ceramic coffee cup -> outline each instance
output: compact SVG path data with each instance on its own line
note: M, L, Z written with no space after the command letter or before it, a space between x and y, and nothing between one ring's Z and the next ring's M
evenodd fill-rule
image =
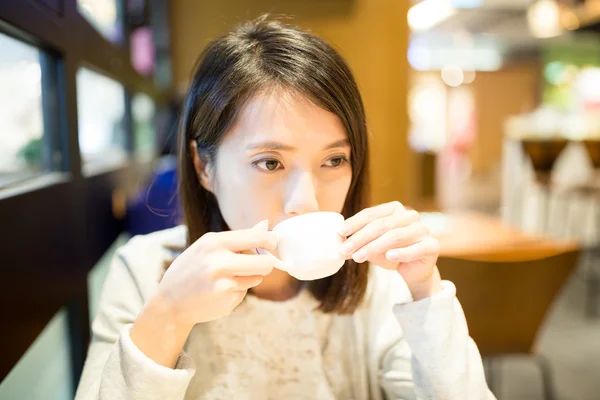
M345 218L340 214L332 212L313 212L290 218L278 224L272 230L280 237L276 252L284 265L278 268L284 270L297 279L305 281L320 279L335 274L344 264L345 258L341 253L341 245L344 239L339 233L341 229ZM271 254L267 251L261 248L259 252L263 254Z

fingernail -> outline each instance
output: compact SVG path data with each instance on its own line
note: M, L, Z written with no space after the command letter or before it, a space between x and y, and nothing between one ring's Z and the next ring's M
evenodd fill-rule
M352 253L354 246L352 242L350 241L346 241L342 244L341 248L341 252L346 255L348 255L352 254Z
M368 257L367 252L364 250L360 250L354 254L353 257L354 261L358 263L361 263L365 261Z
M265 220L264 220L255 225L252 229L256 229L260 230L267 231L269 227L269 220L267 219Z
M347 236L350 230L350 227L346 226L343 226L338 233L342 236Z

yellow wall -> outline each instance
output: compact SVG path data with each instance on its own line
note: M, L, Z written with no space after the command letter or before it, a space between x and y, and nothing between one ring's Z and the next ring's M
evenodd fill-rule
M170 0L171 36L174 78L178 87L184 87L189 80L190 72L196 58L210 39L229 30L236 24L266 12L294 16L293 23L311 31L333 44L348 61L355 75L364 99L371 134L372 182L373 203L395 200L412 203L416 194L415 160L407 145L407 113L406 100L408 67L406 56L408 32L406 17L409 2L404 0L228 0Z
M536 60L505 66L502 70L494 72L478 72L473 84L477 111L477 138L471 153L472 169L475 174L485 174L501 163L504 132L504 123L508 117L526 112L530 112L539 105L540 81L540 65Z

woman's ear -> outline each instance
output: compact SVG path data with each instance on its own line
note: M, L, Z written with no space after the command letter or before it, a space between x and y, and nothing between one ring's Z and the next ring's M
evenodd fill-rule
M199 155L196 141L192 140L189 145L190 147L190 152L197 177L201 185L208 191L212 193L213 192L211 175L210 172L210 166L208 162L204 162Z

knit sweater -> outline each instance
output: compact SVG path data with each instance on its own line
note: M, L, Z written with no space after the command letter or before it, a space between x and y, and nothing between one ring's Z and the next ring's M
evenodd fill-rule
M194 326L174 369L158 365L132 343L129 333L136 316L155 292L164 271L164 261L174 256L164 245L185 245L186 227L179 227L134 238L117 251L103 288L99 312L93 323L91 344L75 400L110 399L178 400L205 399L382 399L489 400L495 398L488 390L478 349L469 336L464 314L457 299L455 286L449 281L442 281L443 290L429 298L413 302L406 284L398 273L373 266L370 274L368 291L362 304L353 315L326 314L314 309L318 303L306 289L293 298L282 302L269 301L249 295L229 316Z

